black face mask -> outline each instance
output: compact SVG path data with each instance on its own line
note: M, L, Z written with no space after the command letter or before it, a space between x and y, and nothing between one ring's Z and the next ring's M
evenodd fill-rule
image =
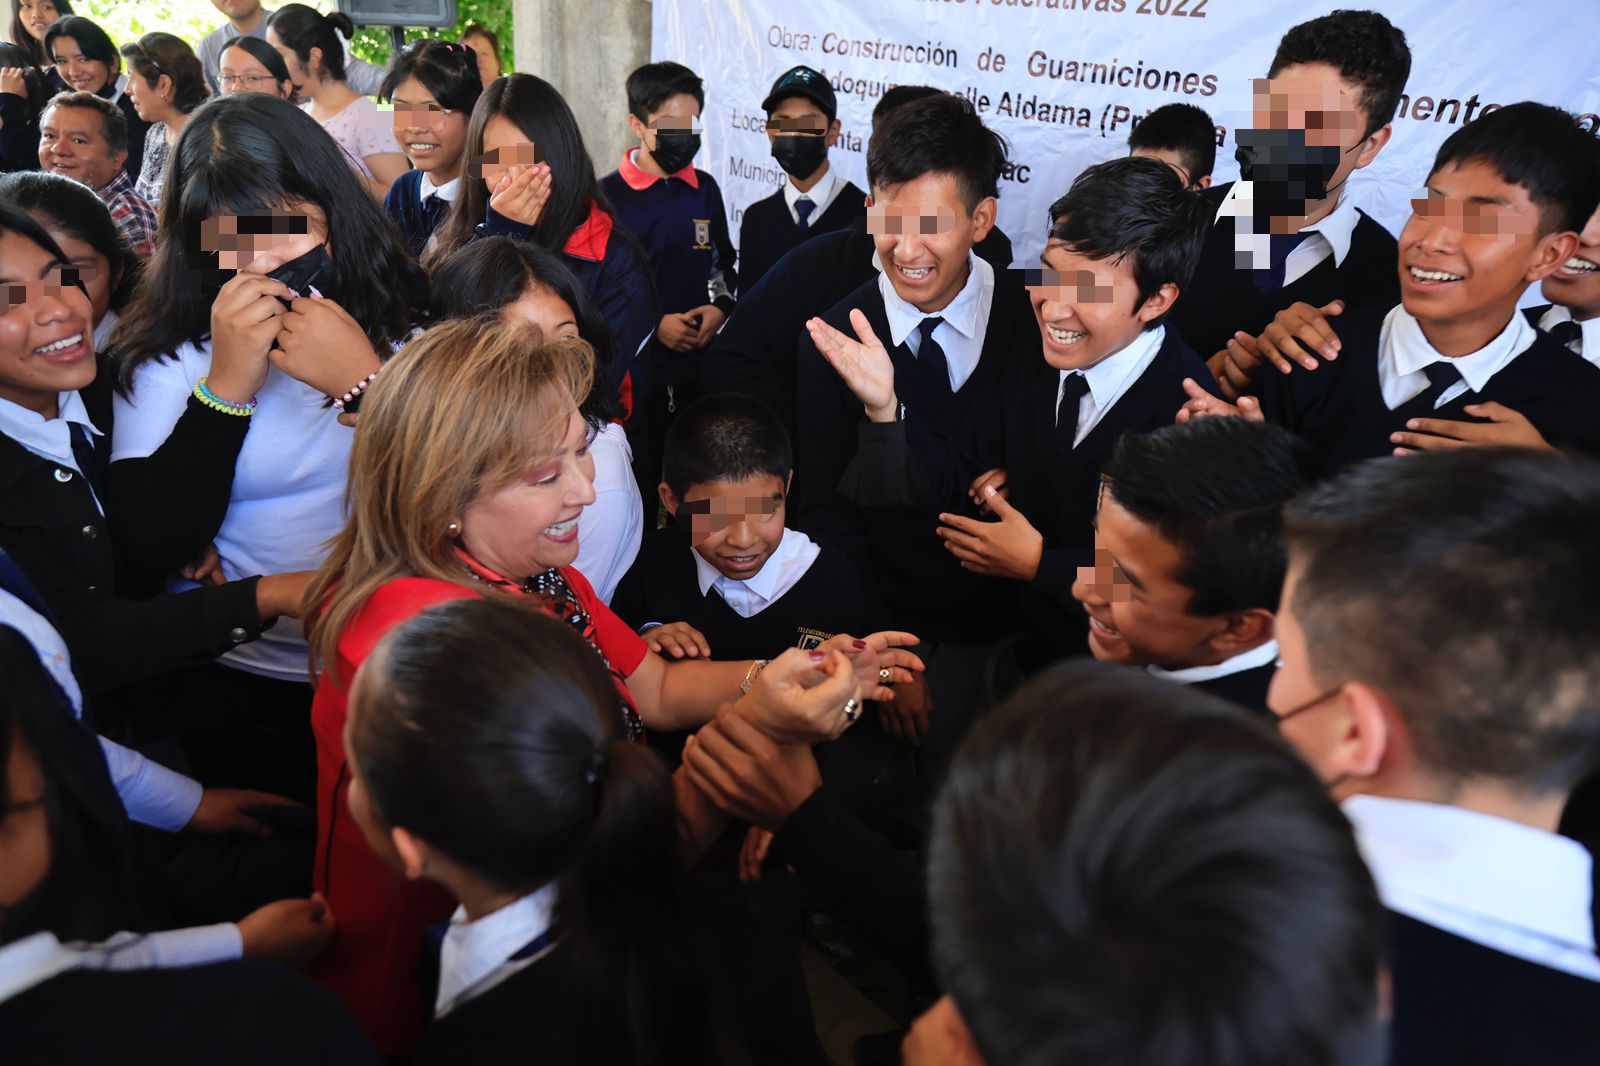
M319 244L313 249L281 265L265 276L283 283L300 296L311 296L313 288L324 295L330 295L327 290L332 287L333 265L327 253L325 244Z
M701 147L701 135L680 133L666 134L658 131L656 139L656 148L650 153L659 167L668 174L673 174L687 166Z
M771 155L781 168L792 177L803 179L814 173L826 159L827 147L825 136L792 135L773 137Z
M1254 212L1257 216L1291 216L1303 214L1308 202L1325 199L1337 186L1330 188L1326 185L1338 168L1343 153L1338 146L1312 146L1305 143L1305 131L1297 129L1276 130L1238 129L1236 133L1236 157L1242 179L1253 182Z

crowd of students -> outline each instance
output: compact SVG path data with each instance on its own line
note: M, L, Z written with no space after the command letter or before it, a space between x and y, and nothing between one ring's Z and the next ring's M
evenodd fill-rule
M1242 179L1213 187L1216 127L1192 104L1158 108L1133 129L1128 156L1060 175L1039 266L1020 270L995 215L1008 147L961 96L896 85L875 106L863 191L830 166L841 123L828 78L805 66L782 72L761 104L782 186L744 211L736 249L716 180L695 166L707 88L679 63L645 64L624 85L636 145L602 177L557 86L501 67L492 34L412 42L381 69L347 56L347 16L216 0L228 21L195 46L160 32L119 47L64 0L12 0L12 40L0 53L0 815L0 1025L11 1061L697 1063L824 1063L800 958L808 915L829 914L904 983L907 1028L858 1042L860 1063L1583 1064L1600 1044L1592 848L1600 845L1600 572L1589 566L1600 507L1600 142L1560 108L1529 101L1486 110L1443 142L1397 239L1343 195L1387 145L1411 63L1404 32L1376 12L1338 10L1289 29L1256 86L1254 128L1235 131Z

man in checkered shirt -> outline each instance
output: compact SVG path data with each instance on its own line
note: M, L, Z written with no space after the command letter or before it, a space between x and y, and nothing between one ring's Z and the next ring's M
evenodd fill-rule
M133 181L124 168L127 156L127 126L119 107L97 95L86 92L60 93L50 101L40 120L39 162L42 169L75 179L91 187L108 206L115 225L141 258L147 258L154 250L157 220L156 212L148 202L136 193Z

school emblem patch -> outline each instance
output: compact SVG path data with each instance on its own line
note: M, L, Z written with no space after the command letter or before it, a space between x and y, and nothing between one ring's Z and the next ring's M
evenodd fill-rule
M834 635L803 627L797 627L798 639L797 647L803 651L814 650Z
M710 219L694 219L694 250L711 250L710 235Z

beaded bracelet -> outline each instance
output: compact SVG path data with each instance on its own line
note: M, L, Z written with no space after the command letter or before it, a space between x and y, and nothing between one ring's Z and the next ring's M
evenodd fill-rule
M208 378L202 377L197 383L192 395L207 407L225 414L242 417L252 416L257 407L257 400L253 397L248 403L237 403L223 399L208 389Z
M379 371L374 371L362 381L358 383L342 396L333 399L333 408L342 411L347 410L354 411L359 398L373 382L378 375Z

